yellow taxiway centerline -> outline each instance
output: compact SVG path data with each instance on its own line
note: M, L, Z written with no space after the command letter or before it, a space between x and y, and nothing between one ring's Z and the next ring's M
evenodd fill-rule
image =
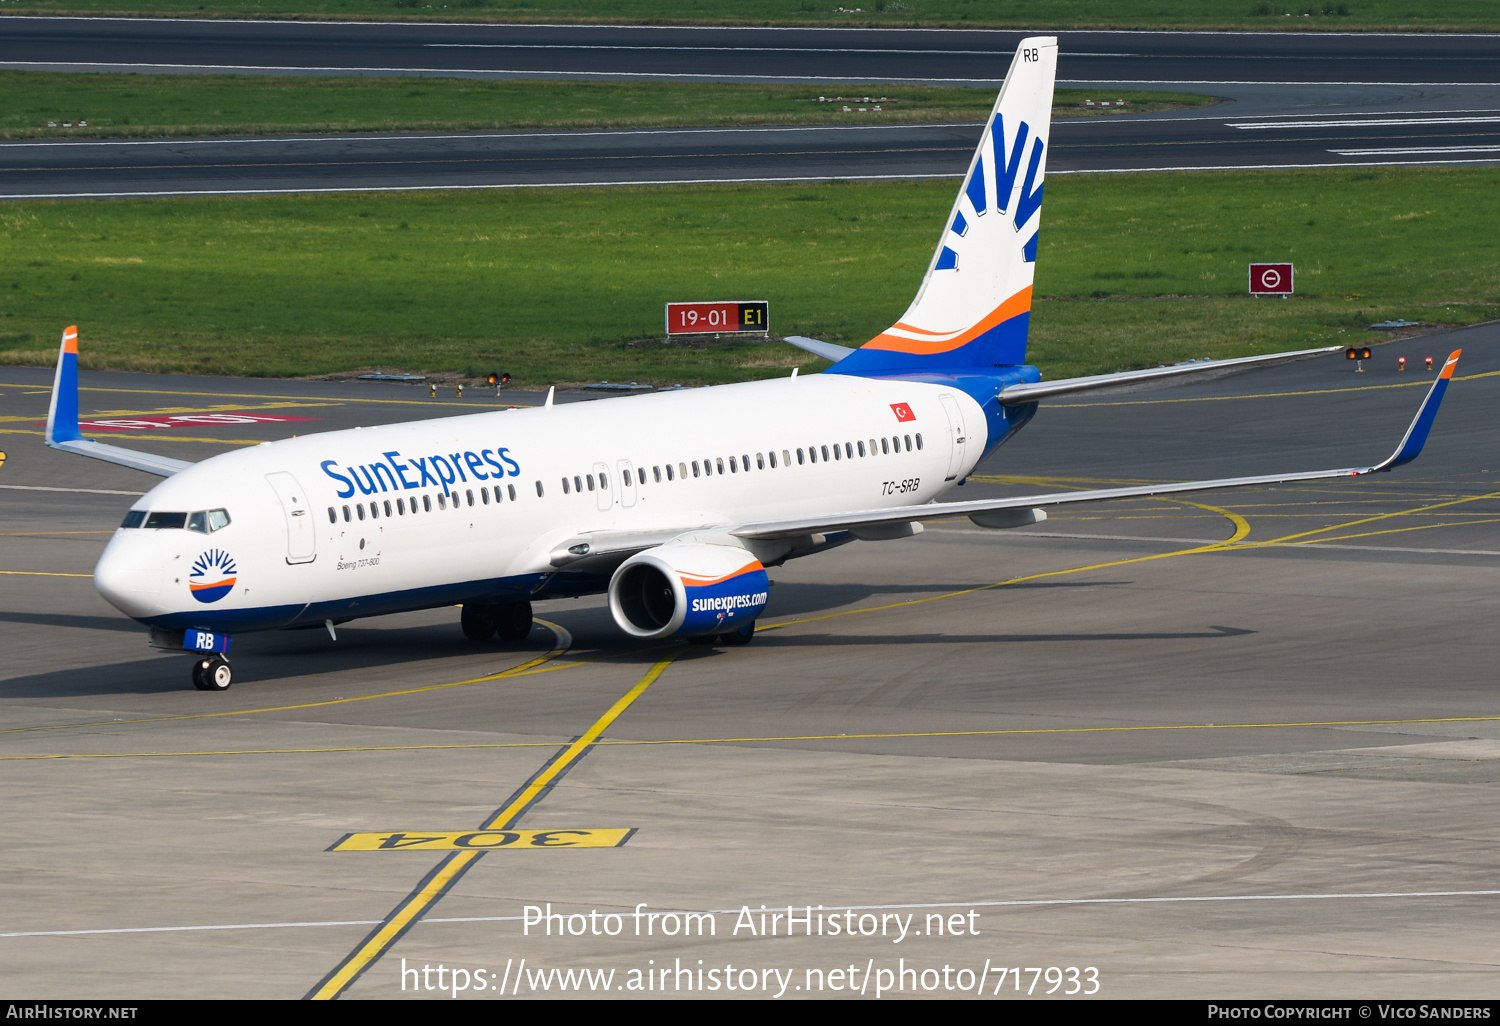
M444 858L359 946L306 996L312 1000L336 999L454 885L466 870L485 853L481 850L463 850ZM589 751L601 735L684 651L679 648L657 663L581 735L552 759L500 809L486 820L481 829L512 827L561 775Z

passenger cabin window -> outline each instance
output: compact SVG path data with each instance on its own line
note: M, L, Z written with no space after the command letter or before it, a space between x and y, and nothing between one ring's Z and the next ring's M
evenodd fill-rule
M889 448L887 438L881 437L880 444L882 453L889 454Z
M342 507L343 520L347 523L351 521L352 517L350 508L347 504Z
M644 467L637 468L638 483L644 485L647 481L646 471ZM656 473L659 481L659 467Z
M358 503L355 507L358 519L362 522L365 518L365 509L362 503Z
M380 505L378 501L373 501L370 505L370 513L371 519L378 519L380 512Z
M866 449L864 440L859 440L857 444L858 453L860 457L866 457Z
M843 456L841 448L837 443L833 447L834 460L841 460Z
M488 505L490 501L489 489L485 488L481 488L480 491L481 500L484 505Z
M544 491L542 482L538 479L535 483L536 492L538 497L544 497Z
M398 515L405 515L406 510L404 497L398 497L396 505L397 505L397 509Z
M699 463L695 459L692 463L693 476L696 478L700 476L700 467Z
M770 468L775 469L777 466L777 458L773 449L769 454L769 464Z
M595 480L593 474L589 474L585 476L587 485L589 491L595 491Z
M912 451L912 439L910 435L904 436L905 440L905 448L908 452Z
M915 438L916 444L916 448L920 451L923 447L923 441L921 433L916 433Z
M422 498L424 512L432 512L432 503L430 495L424 495Z
M120 526L123 528L140 528L144 523L147 516L147 512L143 510L131 510L125 516ZM331 508L329 513L333 514Z
M655 483L662 483L662 470L661 466L657 465L652 468ZM670 465L668 465L668 479L670 479ZM645 474L643 470L641 474Z
M337 513L334 507L328 507L327 510L330 523L335 525L337 522Z
M508 495L511 501L515 501L517 497L515 486L513 484L507 486ZM538 494L540 495L541 488L540 482L538 482Z
M609 486L608 478L606 473L601 472L598 477L600 490L608 490Z
M563 492L566 495L571 493L570 484L567 477L563 477L561 480Z
M783 464L789 467L791 462L789 451L783 449ZM774 468L775 464L773 457L772 465Z
M756 468L762 470L766 468L764 457L762 453L756 453Z
M804 463L804 452L800 447L797 451L797 461L800 466Z

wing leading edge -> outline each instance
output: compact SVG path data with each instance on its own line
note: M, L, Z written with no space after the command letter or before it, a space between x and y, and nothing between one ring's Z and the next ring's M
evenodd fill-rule
M139 470L162 477L170 476L194 465L190 462L110 446L83 437L79 428L79 403L77 337L77 326L69 326L63 334L44 438L46 446Z
M746 524L729 530L734 536L750 539L792 538L814 532L846 530L863 526L928 520L954 516L970 516L1007 510L1205 491L1367 475L1387 471L1416 459L1422 450L1462 351L1454 351L1447 359L1442 370L1394 452L1386 460L1372 466L1171 483L1108 489L1041 494L1002 499L919 505L877 510L854 511L819 517L797 518Z

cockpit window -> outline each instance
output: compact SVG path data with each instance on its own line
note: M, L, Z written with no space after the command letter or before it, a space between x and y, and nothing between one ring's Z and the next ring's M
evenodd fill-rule
M208 510L189 513L173 512L150 512L135 510L129 512L121 524L124 528L172 529L186 529L206 534L212 533L225 527L231 522L226 509Z
M144 525L148 529L183 529L186 523L187 514L182 512L159 512L153 511L148 516Z

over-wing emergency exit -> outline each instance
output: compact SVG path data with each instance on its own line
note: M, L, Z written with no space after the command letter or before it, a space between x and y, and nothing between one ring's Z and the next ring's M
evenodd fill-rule
M461 603L463 632L473 640L526 638L535 600L604 592L618 627L635 638L706 638L731 645L748 643L769 595L766 568L857 540L878 541L917 535L924 520L963 515L985 528L1009 528L1044 520L1048 506L1372 474L1408 463L1420 453L1459 356L1452 353L1392 456L1377 465L963 502L933 502L1028 422L1047 396L1310 355L1326 349L1045 382L1025 360L1057 58L1056 39L1038 36L1021 42L915 298L900 320L858 349L793 340L836 362L822 374L305 435L187 463L85 440L78 429L77 328L63 336L46 433L47 445L165 477L132 507L96 565L95 586L116 607L149 628L153 646L194 653L192 679L198 688L223 691L233 680L227 653L235 632L334 626L361 617Z

